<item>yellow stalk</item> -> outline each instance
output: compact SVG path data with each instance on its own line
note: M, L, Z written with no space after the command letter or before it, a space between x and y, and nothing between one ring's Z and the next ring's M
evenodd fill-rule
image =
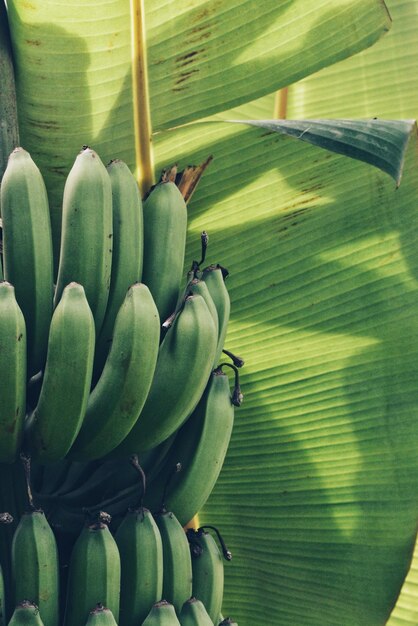
M146 45L144 0L131 0L132 30L132 67L134 123L136 166L135 174L143 197L155 182L154 173L154 164L152 140L152 131L149 92Z
M274 111L273 115L274 119L286 119L287 115L288 90L288 87L286 87L276 92L275 97L274 107Z

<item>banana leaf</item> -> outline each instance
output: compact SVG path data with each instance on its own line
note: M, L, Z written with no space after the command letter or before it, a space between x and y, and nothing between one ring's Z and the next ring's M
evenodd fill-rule
M17 108L12 55L6 8L3 0L1 0L0 5L0 77L1 81L0 98L0 180L4 172L7 162L8 156L13 149L19 142L19 137L17 119Z
M386 0L392 19L392 27L388 37L378 43L370 49L321 71L289 87L287 114L289 118L324 117L348 117L352 118L373 117L397 119L418 117L418 83L415 79L418 61L418 40L416 35L418 27L418 0Z
M274 90L371 45L390 25L383 2L345 0L340 2L284 1L277 3L195 1L182 8L172 2L146 4L150 102L157 170L170 163L202 162L210 153L215 157L190 204L190 225L186 259L195 258L201 229L210 232L210 260L228 266L233 312L227 345L247 359L242 379L246 403L237 412L236 427L224 471L201 517L220 527L235 555L228 567L224 610L245 626L263 621L279 626L343 626L385 624L411 561L418 517L416 439L417 330L416 199L417 190L416 129L412 123L365 125L328 124L326 145L321 124L311 121L298 129L299 142L285 126L231 124L220 120L220 112ZM41 167L48 184L58 242L61 192L65 176L81 144L90 143L104 159L119 157L135 167L128 2L77 4L77 14L69 2L9 1L9 16L16 63L21 140ZM199 123L200 118L218 112L217 119Z
M414 230L416 223L416 130L411 125L399 134L410 135L402 182L398 190L393 179L366 164L261 128L231 125L223 130L213 124L199 125L157 138L157 152L178 157L181 133L184 155L189 160L193 143L200 142L194 160L200 160L207 149L218 156L202 182L190 207L190 258L195 258L201 229L210 236L210 262L219 262L228 267L233 316L227 340L228 348L247 358L241 378L246 400L237 412L235 431L221 478L200 518L219 526L234 556L227 568L227 597L224 609L244 625L263 622L282 625L385 624L409 565L416 532L416 393L418 360L415 351L417 293Z
M116 154L131 166L135 166L132 78L132 57L146 48L148 61L149 107L154 131L199 119L273 91L329 64L370 46L390 28L390 18L384 3L379 0L270 0L260 3L250 0L194 0L181 9L177 2L159 2L148 0L144 3L146 39L138 49L131 45L130 3L126 0L109 0L106 5L93 1L76 4L62 0L37 1L12 0L8 2L10 27L17 72L17 91L21 138L25 148L36 157L50 191L51 215L56 258L58 254L60 223L60 201L65 175L81 145L91 144L106 162Z

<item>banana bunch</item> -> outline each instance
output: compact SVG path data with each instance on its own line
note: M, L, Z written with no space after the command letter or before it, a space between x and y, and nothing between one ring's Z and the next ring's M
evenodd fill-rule
M88 518L71 549L68 565L64 562L59 543L43 511L36 508L30 495L28 511L22 515L14 533L11 548L12 592L9 598L1 585L2 616L11 615L9 623L3 619L3 624L42 624L46 626L77 626L82 623L88 626L124 626L161 624L187 626L212 626L220 623L224 576L222 552L225 559L230 561L231 555L218 531L213 527L203 527L185 532L175 515L164 508L154 515L143 506L128 510L116 531L111 530L111 516L103 512ZM208 529L215 529L221 550Z
M10 341L6 358L13 358L16 364L9 372L8 388L14 390L0 405L0 424L10 431L10 403L17 405L13 439L10 435L0 461L9 462L15 459L21 447L23 430L26 450L43 466L67 458L79 462L103 458L110 453L119 457L156 448L177 432L195 410L222 352L230 311L230 303L221 266L213 265L202 270L195 261L185 289L181 289L187 222L187 207L180 190L172 180L165 180L154 187L142 205L137 185L128 167L119 160L114 160L106 168L92 148L84 147L77 157L65 183L62 205L62 228L59 261L54 286L52 246L47 195L40 171L25 150L17 147L11 155L1 185L4 278L15 293L15 311L17 330L0 328ZM12 345L15 335L20 341Z
M233 429L235 409L243 400L238 376L243 360L224 349L231 304L225 282L228 272L219 264L204 266L209 236L201 234L201 261L193 261L183 286L187 207L182 191L181 177L166 174L142 202L137 184L128 166L117 158L105 166L96 152L85 145L77 156L64 184L59 261L54 269L48 198L41 172L23 147L12 151L0 188L2 241L0 271L0 359L3 375L0 385L0 510L9 511L15 521L7 530L0 525L0 606L0 626L24 624L51 626L127 626L154 625L207 626L228 623L221 615L224 576L222 560L231 558L220 537L223 556L207 527L185 533L185 526L199 513L212 491L224 463ZM138 489L138 466L144 480ZM19 464L26 459L24 480ZM232 368L235 382L227 375Z

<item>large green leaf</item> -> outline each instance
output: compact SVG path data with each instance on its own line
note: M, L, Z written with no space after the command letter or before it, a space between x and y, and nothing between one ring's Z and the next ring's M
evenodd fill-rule
M412 563L395 608L386 626L415 626L418 622L418 549L416 546L414 553Z
M408 151L403 182L398 190L392 179L367 165L265 130L232 125L201 124L155 138L161 166L177 158L184 163L202 160L210 152L216 157L190 206L189 260L196 257L201 229L210 233L209 261L226 265L231 273L229 286L234 307L227 347L247 358L243 374L244 405L239 409L230 452L220 480L201 517L220 527L235 557L228 567L225 612L233 614L242 626L263 622L280 626L349 626L383 624L390 612L408 568L415 537L418 508L417 456L418 310L416 235L418 216L416 212L417 174L415 133Z
M368 50L318 73L290 87L288 101L288 118L323 117L378 117L395 119L406 118L414 118L418 116L418 83L415 78L418 70L418 0L386 0L393 22L392 30L386 38Z
M201 161L211 153L216 157L191 204L188 258L195 258L201 229L210 231L210 255L229 267L233 314L228 344L247 359L243 380L246 402L239 411L229 457L219 484L202 516L221 527L235 555L228 569L225 610L234 614L242 626L263 622L280 626L351 626L383 624L394 603L409 564L417 522L416 395L417 372L416 199L417 186L416 137L411 142L401 188L376 168L263 128L213 122L155 134L158 167L177 161L183 164ZM194 119L262 95L371 44L389 26L384 4L378 0L243 2L192 1L185 6L172 2L146 4L152 117L156 130ZM52 199L55 228L59 230L59 205L63 179L81 143L91 143L105 159L117 156L134 165L128 2L121 0L93 3L49 2L9 0L10 15L17 66L22 139L45 173ZM396 179L402 165L399 157L411 130L407 124L385 159ZM373 138L382 141L390 126L383 125ZM369 144L368 160L377 164ZM353 143L357 157L361 143Z
M252 0L192 0L185 5L174 2L150 0L144 3L147 32L151 113L154 130L199 118L239 103L251 100L371 45L390 27L390 21L384 3L380 0L272 0L261 3ZM21 139L24 146L37 160L50 189L53 231L57 242L60 225L60 200L64 176L81 145L90 143L107 161L116 154L132 166L134 162L130 20L128 0L91 1L76 4L63 0L9 0L9 15L16 62Z

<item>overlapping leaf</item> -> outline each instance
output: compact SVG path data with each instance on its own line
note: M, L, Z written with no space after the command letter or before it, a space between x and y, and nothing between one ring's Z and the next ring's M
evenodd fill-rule
M418 66L418 40L416 35L418 27L418 0L388 0L387 4L393 21L391 31L386 38L369 49L291 86L289 90L288 118L325 117L347 117L351 118L372 117L395 119L418 117L418 83L415 78Z
M262 95L371 45L390 27L390 20L384 5L380 0L276 0L259 3L249 0L193 0L185 5L170 1L145 1L151 113L154 130L193 120ZM33 1L11 0L8 5L17 69L18 98L22 144L38 162L46 178L51 197L53 230L57 242L60 225L60 200L64 177L81 145L90 144L107 160L117 155L132 166L134 162L130 19L130 3L125 0L92 1L75 4L62 0Z
M200 230L207 230L210 238L209 261L223 263L231 272L229 283L233 305L233 318L227 346L247 359L243 373L244 405L238 410L232 446L220 481L203 514L204 521L219 525L235 556L227 571L227 595L225 610L245 626L263 621L280 626L382 625L388 617L408 568L415 537L418 508L416 434L418 359L416 232L416 139L411 141L402 187L376 169L263 129L201 124L159 137L156 144L161 166L174 159L200 161L210 152L216 156L190 208L189 260L197 255Z

